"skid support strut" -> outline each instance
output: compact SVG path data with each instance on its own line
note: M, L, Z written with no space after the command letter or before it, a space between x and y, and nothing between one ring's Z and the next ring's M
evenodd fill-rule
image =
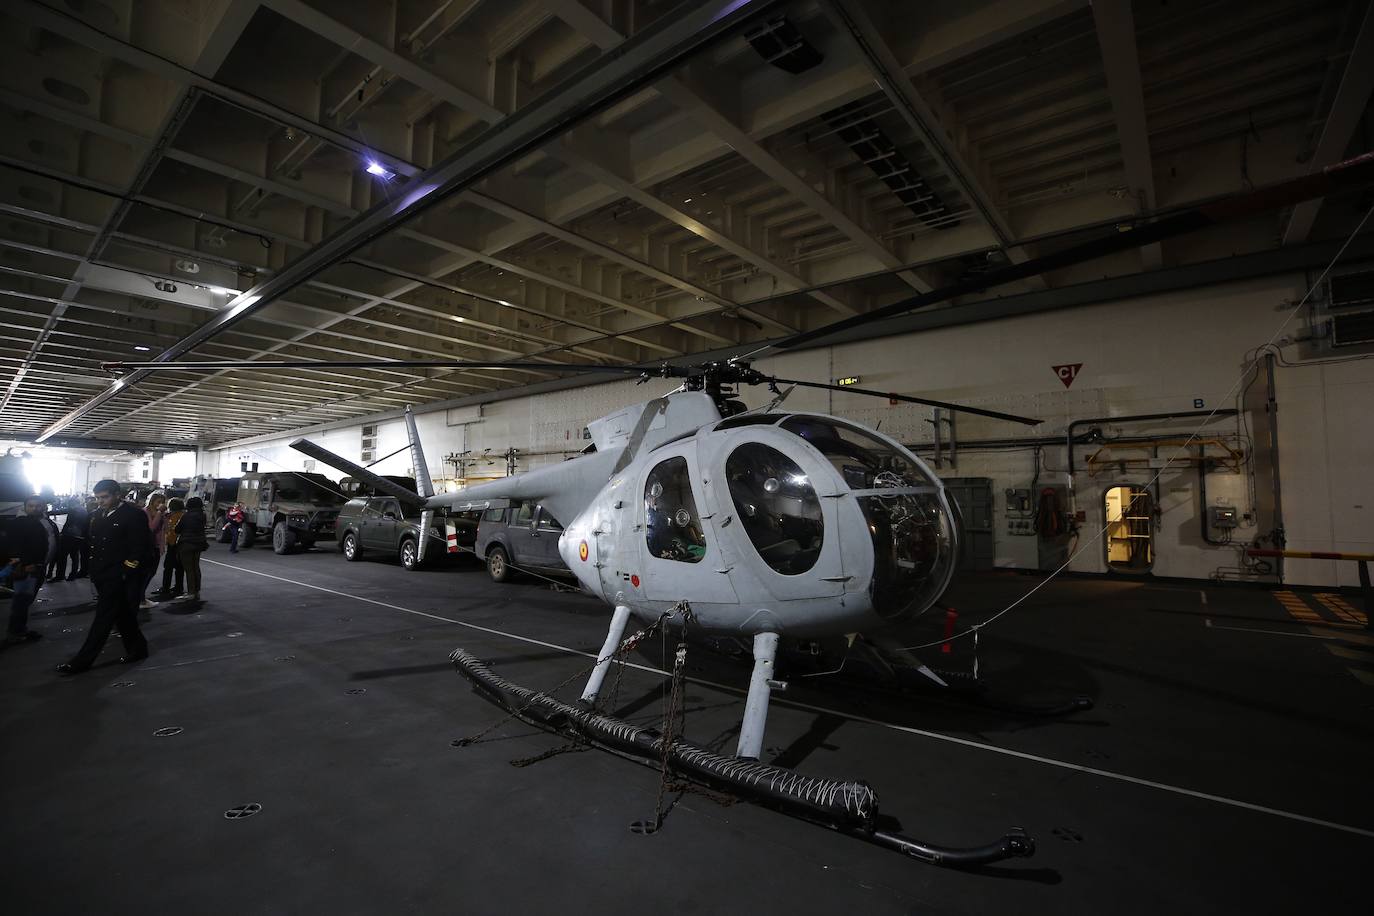
M736 755L741 758L758 759L762 748L774 671L774 661L779 638L777 633L755 633L753 645L754 665Z
M621 643L631 612L629 607L621 605L615 608L606 639L598 656L598 660L590 676L581 698L585 703L595 703L613 658Z

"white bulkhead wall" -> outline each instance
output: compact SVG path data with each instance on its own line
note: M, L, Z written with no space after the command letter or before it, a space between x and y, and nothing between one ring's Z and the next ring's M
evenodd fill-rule
M955 418L957 442L1039 436L1056 439L1042 449L1038 487L1069 485L1064 434L1074 419L1194 410L1199 398L1207 409L1236 407L1245 355L1268 340L1306 288L1306 277L1289 275L990 321L779 355L759 361L758 369L780 376L822 381L857 375L864 386L1038 417L1046 421L1034 428L963 414ZM1296 549L1374 551L1374 433L1369 404L1374 403L1374 360L1277 371L1283 508L1290 546ZM473 476L502 476L506 448L520 449L520 471L563 460L586 445L581 431L592 420L674 389L675 382L658 379L639 386L631 380L485 404L472 423L473 408L416 415L432 476L449 476L446 453L489 449L494 462L470 469ZM1237 565L1237 548L1207 545L1201 538L1197 471L1181 463L1159 475L1154 574L1206 580L1219 568ZM1208 504L1234 506L1242 523L1233 536L1238 545L1269 529L1272 507L1265 412L1266 378L1262 367L1247 391L1245 420L1215 418L1207 434L1256 446L1253 475L1214 469L1207 478ZM1035 537L1008 535L1004 489L1030 487L1035 469L1030 448L984 451L961 449L957 466L938 469L944 477L988 477L993 483L995 565L1033 569L1042 564ZM930 409L846 393L798 389L787 398L783 409L832 413L877 428L929 457L934 443ZM1084 516L1073 571L1104 572L1104 493L1113 485L1149 483L1156 472L1144 468L1088 475L1083 466L1096 445L1077 448L1072 503ZM304 456L287 447L288 438L221 450L222 473L238 474L240 453L256 452L261 470L302 469ZM1287 580L1295 584L1353 584L1354 564L1329 561L1288 561ZM1198 422L1102 424L1107 435L1191 434ZM362 430L357 425L308 435L326 447L357 460ZM379 422L377 455L405 446L404 423L398 418ZM411 467L407 450L377 465L379 474L407 474ZM760 387L740 393L750 407L764 405L772 395ZM1067 389L1052 367L1082 363ZM1296 318L1284 333L1295 334L1302 325Z

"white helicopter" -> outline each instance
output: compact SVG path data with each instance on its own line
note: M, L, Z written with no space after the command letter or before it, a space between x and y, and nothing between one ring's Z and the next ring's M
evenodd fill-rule
M565 523L558 551L585 589L614 607L605 641L576 706L509 683L460 648L452 658L475 687L516 715L617 751L653 760L699 781L719 785L935 864L973 866L1033 853L1034 843L1019 829L984 847L950 850L878 830L875 794L864 784L814 779L756 762L761 752L779 639L861 634L879 650L939 682L939 678L883 633L885 626L917 616L937 602L950 582L959 548L954 509L940 480L922 460L890 437L842 418L782 410L782 385L841 390L1030 424L1033 419L905 395L767 376L740 359L698 366L616 367L583 364L481 363L454 361L161 360L103 364L109 371L403 367L462 369L515 368L684 378L680 389L589 423L592 449L570 461L435 496L410 409L406 415L418 492L413 493L303 439L291 445L422 510L421 530L430 530L436 510L482 508L494 501L516 499L536 504L534 526L544 512ZM749 638L754 664L736 751L730 758L600 714L595 707L610 667L624 649L629 619L686 624L687 609L701 631ZM1374 180L1374 155L1367 154L1310 175L1172 214L775 342L768 349L787 349L856 326L1003 284ZM777 396L767 408L751 412L733 397L737 385L766 384ZM420 539L422 561L430 539Z
M631 617L682 624L678 604L688 602L700 631L752 639L754 666L736 757L759 758L779 637L807 638L864 633L903 663L932 673L881 632L890 623L919 615L939 599L952 577L958 552L958 528L950 501L938 476L919 458L892 438L838 417L780 411L781 394L764 411L748 411L732 395L739 384L832 386L767 377L742 361L694 367L667 367L634 373L687 377L681 389L590 422L591 448L572 460L435 496L411 412L406 415L418 493L412 493L307 440L297 439L293 447L424 509L421 528L429 531L434 510L486 509L496 501L518 499L535 505L531 527L538 531L542 515L567 522L558 540L559 553L585 589L614 607L603 649L581 696L594 704ZM1028 424L1037 420L943 402L848 387L841 390L927 404Z

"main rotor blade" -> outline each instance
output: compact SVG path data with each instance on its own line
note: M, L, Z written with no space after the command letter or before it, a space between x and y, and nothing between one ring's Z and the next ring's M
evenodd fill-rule
M127 361L101 362L101 369L116 374L134 370L157 371L187 370L214 371L226 369L320 369L343 368L385 369L426 368L490 370L528 370L553 372L619 373L632 375L653 374L658 370L631 366L528 362L478 362L439 359L427 360L363 360L220 360L163 362L145 361L141 362Z
M1040 424L1042 420L941 401L880 391L872 389L778 378L771 378L774 383L790 384L806 387L872 396L935 407L1033 426Z
M1122 231L1070 247L1058 252L999 269L808 331L802 332L774 343L772 347L784 350L843 331L965 295L1098 258L1116 252L1144 246L1169 238L1314 198L1324 197L1339 188L1374 182L1374 153L1366 153L1314 173L1208 203Z

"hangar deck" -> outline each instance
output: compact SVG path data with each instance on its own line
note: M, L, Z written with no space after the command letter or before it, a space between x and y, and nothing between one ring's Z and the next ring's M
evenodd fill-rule
M653 837L628 828L654 815L658 774L601 752L564 753L518 769L509 762L560 747L562 740L509 721L469 748L451 746L501 718L445 661L457 644L485 658L513 681L545 690L576 674L602 641L606 611L598 602L530 580L495 586L474 564L413 574L319 550L294 558L216 548L206 556L206 605L186 617L158 608L145 628L154 655L136 668L114 665L115 644L91 673L61 681L51 670L74 650L90 612L86 582L50 584L34 614L45 639L0 654L6 822L2 849L7 913L308 912L785 912L952 913L1367 912L1374 801L1369 775L1374 642L1339 597L1124 581L1056 580L985 633L981 671L1001 700L1032 702L1087 694L1095 708L1063 718L1035 718L814 679L776 697L764 756L807 773L868 780L911 836L954 844L984 842L1019 824L1038 840L1037 856L971 874L937 869L754 806L685 796ZM700 743L732 740L748 667L696 646L689 654L687 736ZM1005 605L1039 580L1009 574L962 580L948 596L967 622ZM619 693L622 716L650 724L659 716L663 677L630 668ZM912 638L939 638L941 621L925 621ZM226 810L261 804L256 817L226 820ZM658 664L657 640L638 662ZM943 664L967 663L964 648Z

